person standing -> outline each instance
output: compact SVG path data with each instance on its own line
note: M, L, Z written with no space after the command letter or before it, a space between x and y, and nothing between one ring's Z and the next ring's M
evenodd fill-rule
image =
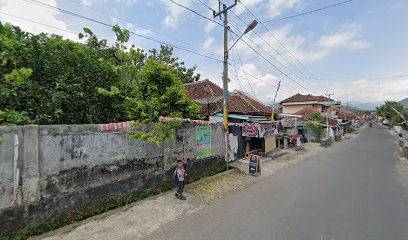
M173 175L175 182L178 186L178 190L177 191L175 194L176 197L181 200L186 200L186 198L187 197L183 196L184 186L184 180L187 175L184 166L184 162L181 160L177 160L177 165Z

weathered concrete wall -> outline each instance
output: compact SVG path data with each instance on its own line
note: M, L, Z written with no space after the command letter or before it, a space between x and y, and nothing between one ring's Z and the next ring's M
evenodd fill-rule
M23 139L23 127L0 127L1 138L3 142L0 146L0 209L9 207L13 205L13 187L15 175L14 170L14 157L15 135L19 139ZM20 141L18 148L18 154L19 158L17 162L17 168L22 169L22 160L24 157L24 142Z
M54 225L60 225L66 222L66 218L72 218L73 214L80 213L91 215L93 210L97 212L102 208L109 208L126 198L135 199L147 189L163 189L168 188L172 173L176 160L181 159L186 162L191 179L197 179L211 171L215 171L224 168L224 137L222 125L211 125L211 156L203 159L196 159L196 125L187 125L182 129L178 130L174 140L167 141L160 147L154 144L140 141L127 141L126 132L101 132L99 125L61 125L43 126L31 125L16 127L0 127L0 134L3 139L3 143L0 147L0 218L0 234L9 234L23 228L34 229L41 225L48 224L51 218ZM16 201L13 198L14 164L14 139L16 133L19 139L18 167L21 171L19 187L17 192L20 199Z

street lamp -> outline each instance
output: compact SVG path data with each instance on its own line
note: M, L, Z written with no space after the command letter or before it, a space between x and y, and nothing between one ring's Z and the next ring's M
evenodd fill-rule
M232 45L228 50L228 51L232 49L232 47L234 47L237 42L246 34L251 31L257 26L258 22L255 20L253 20L246 28L244 31L239 37Z

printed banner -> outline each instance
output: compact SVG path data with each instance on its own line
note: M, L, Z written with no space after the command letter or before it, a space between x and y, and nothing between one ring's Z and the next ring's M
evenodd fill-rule
M211 155L211 126L197 126L196 129L196 159L200 159L210 157Z
M247 125L242 128L242 136L251 137L257 137L258 135L258 128L253 125Z

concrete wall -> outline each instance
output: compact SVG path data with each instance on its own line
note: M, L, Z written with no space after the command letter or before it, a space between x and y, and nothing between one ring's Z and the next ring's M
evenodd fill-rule
M224 168L224 141L223 126L219 125L211 125L211 156L203 159L195 159L195 133L196 125L186 125L175 133L175 139L166 141L160 147L151 143L139 141L128 141L125 131L111 132L101 132L99 125L61 125L39 126L35 125L14 127L0 127L0 135L3 139L3 143L0 147L0 215L0 235L9 234L24 227L35 229L38 225L51 219L57 219L60 223L71 214L80 211L88 212L134 194L139 194L148 188L159 187L165 182L169 183L176 160L181 159L185 161L191 178L198 178L211 170ZM16 134L19 140L17 166L14 166L14 141ZM15 188L15 168L20 169L19 185Z
M265 137L265 152L267 153L275 149L276 147L276 136L267 136L269 137Z
M0 128L1 136L3 142L0 146L0 209L5 208L12 206L13 202L17 201L13 195L14 185L15 181L14 162L14 158L15 138L23 139L23 127L9 127L5 128ZM22 169L22 161L24 158L24 142L20 140L18 148L18 152L19 162L18 160L16 168ZM17 189L22 187L17 185Z

